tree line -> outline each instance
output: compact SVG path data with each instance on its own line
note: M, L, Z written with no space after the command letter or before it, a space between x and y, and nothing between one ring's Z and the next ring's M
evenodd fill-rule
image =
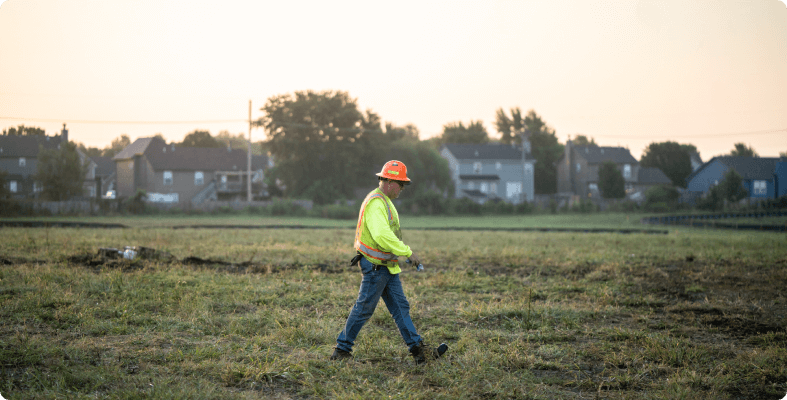
M271 96L261 109L264 115L255 122L256 126L264 128L268 136L266 141L253 146L253 154L270 152L277 164L267 175L268 185L277 196L310 198L318 204L326 204L342 198L355 198L358 190L374 184L374 174L388 159L398 159L408 165L408 172L417 184L407 188L420 197L451 193L453 189L447 162L439 154L439 146L446 143L493 143L482 121L456 121L445 124L439 137L421 141L416 125L411 124L401 125L383 121L382 117L371 110L360 111L357 100L344 91L314 91L310 90ZM557 189L557 163L564 151L564 145L558 141L555 130L532 109L525 113L517 106L507 112L502 107L496 111L494 126L500 136L499 143L521 146L523 136L529 139L531 156L536 159L534 175L536 194L554 194ZM686 187L685 179L692 172L690 156L698 151L694 145L667 141L650 143L640 159L640 166L660 168L676 187ZM54 163L75 159L68 152L78 149L90 157L113 157L131 143L129 136L123 133L102 149L79 144L60 148L64 153L46 167L40 178L70 169L56 167ZM234 134L224 131L213 137L208 130L195 130L186 135L182 142L173 143L183 147L229 147L247 150L248 143L243 133ZM615 166L606 164L601 166L599 187L604 197L621 198L625 196L623 178ZM20 126L3 130L3 135L45 135L43 128ZM754 150L742 143L736 143L730 155L758 157ZM598 145L592 137L576 134L572 142L578 146ZM160 138L166 142L161 134L155 134Z

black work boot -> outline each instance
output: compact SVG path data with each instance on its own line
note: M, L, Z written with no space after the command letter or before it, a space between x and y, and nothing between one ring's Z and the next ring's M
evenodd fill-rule
M352 358L352 354L337 347L334 351L330 358L330 360L337 360L350 359Z
M419 365L428 362L429 359L436 359L442 356L448 349L447 344L443 343L436 348L429 351L426 347L423 342L421 342L413 347L410 351L415 361L416 365Z

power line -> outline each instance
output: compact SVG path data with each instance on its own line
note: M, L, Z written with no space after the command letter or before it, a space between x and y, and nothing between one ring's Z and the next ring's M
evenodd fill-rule
M199 120L177 121L124 121L102 120L81 120L59 119L29 118L6 117L0 116L0 119L42 122L71 123L103 124L182 124L205 123L236 123L240 122L247 123L248 119L209 120Z
M679 135L679 139L688 138L710 138L730 136L756 135L783 132L787 132L787 128L779 129L759 131L740 132L732 133L726 133L702 135ZM635 138L639 139L666 138L674 138L676 134L654 135L643 136L635 135L606 135L602 134L600 135L585 135L588 136L606 138L629 138L627 139Z
M60 119L9 117L0 116L0 120L13 120L43 122L70 123L103 124L182 124L237 123L248 123L248 119L206 120L161 121L128 121L106 120L82 120ZM725 133L702 135L679 135L680 139L687 138L708 138L734 136L755 135L769 134L781 132L787 132L787 128L757 131ZM288 123L287 126L299 128L307 128L338 131L348 131L356 133L363 131L382 131L377 129L363 128L350 128L327 126L318 126L295 123ZM607 138L628 139L636 138L641 139L668 138L673 138L677 135L672 134L640 136L642 135L614 135L596 134L591 137Z

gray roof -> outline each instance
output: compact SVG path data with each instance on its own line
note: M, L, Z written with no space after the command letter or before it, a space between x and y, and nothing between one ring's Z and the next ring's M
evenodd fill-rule
M652 167L640 167L638 175L638 183L643 184L672 184L671 180L658 168Z
M637 164L638 162L631 154L628 149L621 147L605 147L589 145L590 146L574 146L574 149L577 155L584 158L590 164L600 164L606 161L611 161L617 164Z
M115 171L116 165L112 158L108 157L96 156L91 158L95 163L97 167L96 170L96 176L109 176L116 172Z
M712 162L717 161L734 170L740 174L744 180L772 180L777 163L780 161L780 158L741 157L733 156L718 156L711 159L700 168L689 176L687 182Z
M136 155L144 155L155 171L169 170L188 171L241 171L246 170L247 160L247 152L240 149L229 149L224 147L214 148L180 147L171 144L167 144L162 140L156 137L150 138L140 138L125 148L112 159L119 160L132 158ZM263 159L253 160L252 166L255 166L256 161L263 161Z
M56 149L61 142L60 136L22 136L0 135L0 157L22 157L37 158L39 151L39 145L46 149Z
M139 138L132 143L126 147L113 157L113 160L120 160L133 158L136 155L142 155L150 144L155 141L160 143L162 145L166 145L162 140L154 137L149 138Z
M449 150L453 156L459 160L522 160L522 152L521 148L503 144L447 144L442 145Z
M490 174L462 174L458 177L463 180L500 180L500 177L498 175Z

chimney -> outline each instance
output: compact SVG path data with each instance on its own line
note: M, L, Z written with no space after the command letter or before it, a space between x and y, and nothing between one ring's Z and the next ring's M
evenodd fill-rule
M69 142L68 141L68 130L66 129L66 125L67 124L63 123L63 127L61 131L61 143Z

